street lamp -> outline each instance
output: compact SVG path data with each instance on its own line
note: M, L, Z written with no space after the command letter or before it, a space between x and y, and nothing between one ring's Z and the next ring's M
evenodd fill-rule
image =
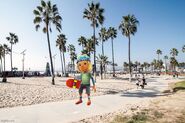
M23 55L22 64L22 68L23 74L22 79L25 79L24 72L24 59L26 48L24 51L19 54L22 54Z

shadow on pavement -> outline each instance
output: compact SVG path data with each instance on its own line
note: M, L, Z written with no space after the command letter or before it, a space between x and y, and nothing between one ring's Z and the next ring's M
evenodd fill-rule
M161 93L154 91L147 92L143 91L136 91L132 92L126 92L120 95L123 97L138 97L142 98L151 97L164 96L171 95L171 93Z

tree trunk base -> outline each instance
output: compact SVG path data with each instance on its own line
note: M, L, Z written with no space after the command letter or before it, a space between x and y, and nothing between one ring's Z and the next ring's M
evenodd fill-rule
M54 76L53 74L52 77L52 85L55 85Z
M4 78L3 77L2 82L7 82L7 80L8 79Z

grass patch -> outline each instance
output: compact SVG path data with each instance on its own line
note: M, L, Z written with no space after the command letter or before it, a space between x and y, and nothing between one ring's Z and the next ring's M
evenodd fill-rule
M116 116L112 122L110 123L146 123L147 119L147 117L146 112L138 112L131 117L120 116Z
M182 82L178 82L174 84L172 88L173 88L173 92L176 92L180 90L185 90L185 81L180 81Z
M164 114L156 110L153 112L154 117L157 118L161 118L165 115Z

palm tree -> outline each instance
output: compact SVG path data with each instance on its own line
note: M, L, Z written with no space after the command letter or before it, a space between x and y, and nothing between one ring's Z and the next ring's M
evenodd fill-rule
M81 36L78 40L79 43L78 44L82 46L82 49L83 51L87 43L87 39L83 36Z
M111 38L112 50L112 55L113 69L113 77L115 77L115 72L114 59L114 52L113 39L117 37L117 30L115 28L111 27L109 27L108 32L108 37Z
M160 68L160 55L162 55L162 52L159 48L156 52L157 56L158 54L158 59L157 63L158 65L157 64L159 70Z
M44 28L43 26L43 32L47 34L47 38L49 53L50 61L51 65L52 77L52 82L53 86L55 84L54 79L54 72L53 68L52 55L51 51L50 44L49 32L53 31L51 29L51 24L55 25L57 30L60 32L62 28L61 25L61 21L62 19L60 15L59 14L58 9L55 3L53 6L49 0L47 3L45 1L41 0L41 5L36 8L33 12L35 16L34 21L35 27L37 32L40 27L40 25L43 21Z
M83 52L85 51L85 55L86 54L90 57L91 57L91 53L95 52L94 51L94 43L93 38L92 36L89 40L88 38L85 46L85 49L81 52ZM96 41L96 45L98 45L99 44L97 40L97 38L94 40Z
M65 63L65 57L64 53L66 52L66 45L65 47L67 39L65 35L64 34L60 34L59 36L58 34L58 37L56 41L56 46L58 46L60 51L61 62L62 70L62 74L66 75L64 74L66 74ZM63 56L61 54L62 52Z
M128 72L128 68L129 64L126 62L124 62L123 65L125 71Z
M104 43L108 38L106 27L105 29L104 27L100 29L100 31L99 36L102 43L102 54L104 57Z
M179 53L177 49L175 48L173 48L170 50L170 55L171 53L172 57L176 58L174 57L179 55L177 54Z
M103 79L103 68L104 70L103 65L104 67L107 63L108 57L101 54L102 55L99 54L97 58L97 61L100 65L100 69L101 79ZM105 79L105 75L104 73L104 77Z
M4 71L3 70L2 62L3 56L4 51L2 50L4 50L2 45L0 43L0 55L1 65L0 72Z
M129 66L130 80L130 82L132 77L131 70L131 66L130 62L131 64L130 51L130 42L131 44L130 36L135 34L137 31L137 26L139 23L139 22L134 15L126 15L128 16L123 16L122 19L121 24L119 26L120 31L121 29L122 35L125 35L128 39L128 52Z
M11 50L8 46L9 45L3 44L3 47L1 44L0 48L0 52L1 56L0 55L1 59L1 61L3 56L4 62L4 67L3 80L1 81L6 82L7 81L6 76L5 70L6 72L5 65L6 67L5 62L6 64L5 55L7 54L12 51Z
M97 63L101 64L100 65L100 69L101 81L103 78L103 58L104 56L99 54L97 58Z
M134 62L136 69L136 71L138 71L138 67L140 64L140 62L136 61L135 60L135 64Z
M158 56L158 62L160 59L160 55L162 55L162 52L159 48L156 52L156 53Z
M158 60L154 59L151 64L153 66L153 70L156 70L158 66Z
M84 10L83 17L84 18L86 18L91 21L91 25L93 28L93 32L94 48L94 71L95 81L96 79L96 44L95 46L96 42L95 29L96 28L99 26L100 23L102 25L104 21L104 15L103 17L104 9L102 8L100 8L100 3L98 3L94 4L93 2L90 4L88 4L88 8Z
M166 55L164 56L165 64L165 71L167 75L167 64L168 56Z
M12 46L17 43L18 43L19 39L18 41L18 36L14 33L9 33L9 37L6 37L7 41L8 40L11 45L11 55L10 53L11 59L11 70L12 72L13 64L12 57L12 53L13 49L12 51Z
M185 44L182 48L182 52L185 53Z
M75 52L76 50L74 45L70 44L69 43L68 50L68 51L70 55L71 63L74 71L75 69L74 70L75 66L74 68L74 62L77 58L77 56Z
M178 61L174 58L176 57L171 57L170 60L170 62L172 66L173 71L175 71L175 67L178 65Z
M91 57L91 53L95 50L93 50L93 45L94 43L92 42L95 42L91 39L87 39L87 42L85 48L82 52L82 53L86 54L90 57Z

